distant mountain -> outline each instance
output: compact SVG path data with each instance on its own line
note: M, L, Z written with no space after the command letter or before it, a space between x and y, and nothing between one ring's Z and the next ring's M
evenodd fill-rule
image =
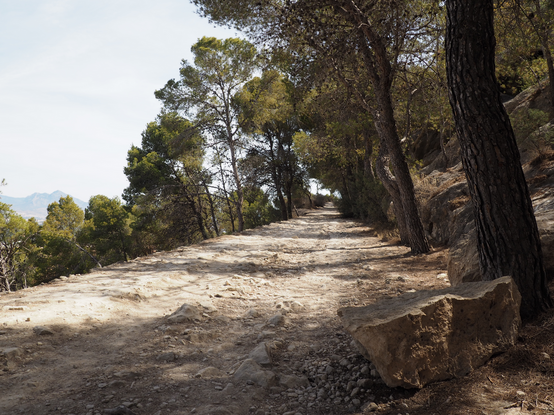
M3 195L0 195L0 201L7 204L11 205L12 209L25 218L35 217L40 222L45 221L47 214L47 208L50 203L59 201L60 198L68 195L65 193L60 191L56 191L50 194L42 193L35 193L29 196L22 198L11 197ZM74 201L83 211L89 204L73 197Z

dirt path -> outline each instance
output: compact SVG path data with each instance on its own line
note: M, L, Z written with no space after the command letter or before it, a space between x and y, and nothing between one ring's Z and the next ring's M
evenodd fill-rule
M50 284L0 296L0 366L0 414L191 414L339 414L391 408L397 400L411 396L409 391L387 389L369 363L358 354L341 328L335 311L341 306L366 304L413 289L441 288L448 285L444 269L445 253L439 251L427 256L412 257L407 248L380 242L365 225L339 218L336 210L328 206L297 219L206 241L200 244L113 265L89 274L60 279ZM237 375L240 364L250 357L261 358L267 365L251 380ZM168 317L185 303L199 313L194 320L176 322ZM264 342L268 355L258 346ZM40 335L40 326L48 331Z

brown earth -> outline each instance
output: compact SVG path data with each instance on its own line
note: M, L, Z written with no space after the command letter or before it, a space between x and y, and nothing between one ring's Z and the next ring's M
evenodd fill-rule
M365 305L406 291L447 287L445 251L437 250L425 256L411 256L408 248L379 240L372 229L356 221L340 219L336 210L328 206L291 221L273 224L239 234L212 239L200 244L112 265L89 274L55 280L50 284L0 295L0 414L219 414L359 414L374 411L387 414L465 414L554 413L554 314L525 326L515 347L464 378L433 384L419 391L388 388L356 350L341 327L335 310L346 305ZM271 346L272 364L269 368L281 381L262 389L252 382L238 381L231 375L261 341ZM168 317L185 303L196 306L202 313L196 321L169 324ZM278 313L286 315L282 323L269 324L269 319ZM292 386L282 379L305 379L303 385ZM48 328L51 334L38 334L37 326ZM212 374L197 372L212 366Z

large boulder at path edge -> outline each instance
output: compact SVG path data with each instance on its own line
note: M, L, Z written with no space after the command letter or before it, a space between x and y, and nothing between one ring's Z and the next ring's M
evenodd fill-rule
M463 376L483 364L493 355L505 351L515 343L521 322L519 313L521 297L512 277L504 277L493 281L467 283L447 289L409 293L368 306L342 308L337 311L345 328L363 348L363 353L375 366L381 377L389 387L421 388L432 382Z

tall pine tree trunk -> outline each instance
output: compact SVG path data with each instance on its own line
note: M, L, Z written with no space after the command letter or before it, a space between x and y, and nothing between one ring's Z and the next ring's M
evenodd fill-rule
M208 200L209 205L211 214L212 222L216 236L220 236L219 228L217 223L216 214L213 198L210 191L205 178L202 178L202 183L205 189Z
M242 209L243 211L244 199L244 194L241 181L240 176L238 169L238 162L236 156L236 151L234 141L229 138L228 143L231 159L231 165L236 188L237 198L235 202L237 212L238 224L238 232L242 232L244 229L244 219Z
M378 157L376 161L376 166L377 174L383 185L391 197L393 205L393 209L397 222L400 237L402 245L409 245L409 234L405 219L402 202L396 181L389 168L388 169L389 160L386 145L382 144L380 147Z
M463 163L474 208L478 239L478 248L481 272L484 280L490 280L508 275L514 278L522 296L521 315L525 318L530 318L552 306L543 264L539 234L528 189L521 166L517 145L509 119L500 98L500 90L495 77L493 15L493 0L447 0L446 60L450 101L453 110Z
M412 253L417 254L428 253L430 249L418 211L413 183L397 132L391 93L393 70L386 46L386 39L374 30L361 11L351 3L349 16L358 24L360 29L358 36L364 63L368 72L375 95L376 107L372 114L381 144L385 144L388 152L402 203L409 245Z

